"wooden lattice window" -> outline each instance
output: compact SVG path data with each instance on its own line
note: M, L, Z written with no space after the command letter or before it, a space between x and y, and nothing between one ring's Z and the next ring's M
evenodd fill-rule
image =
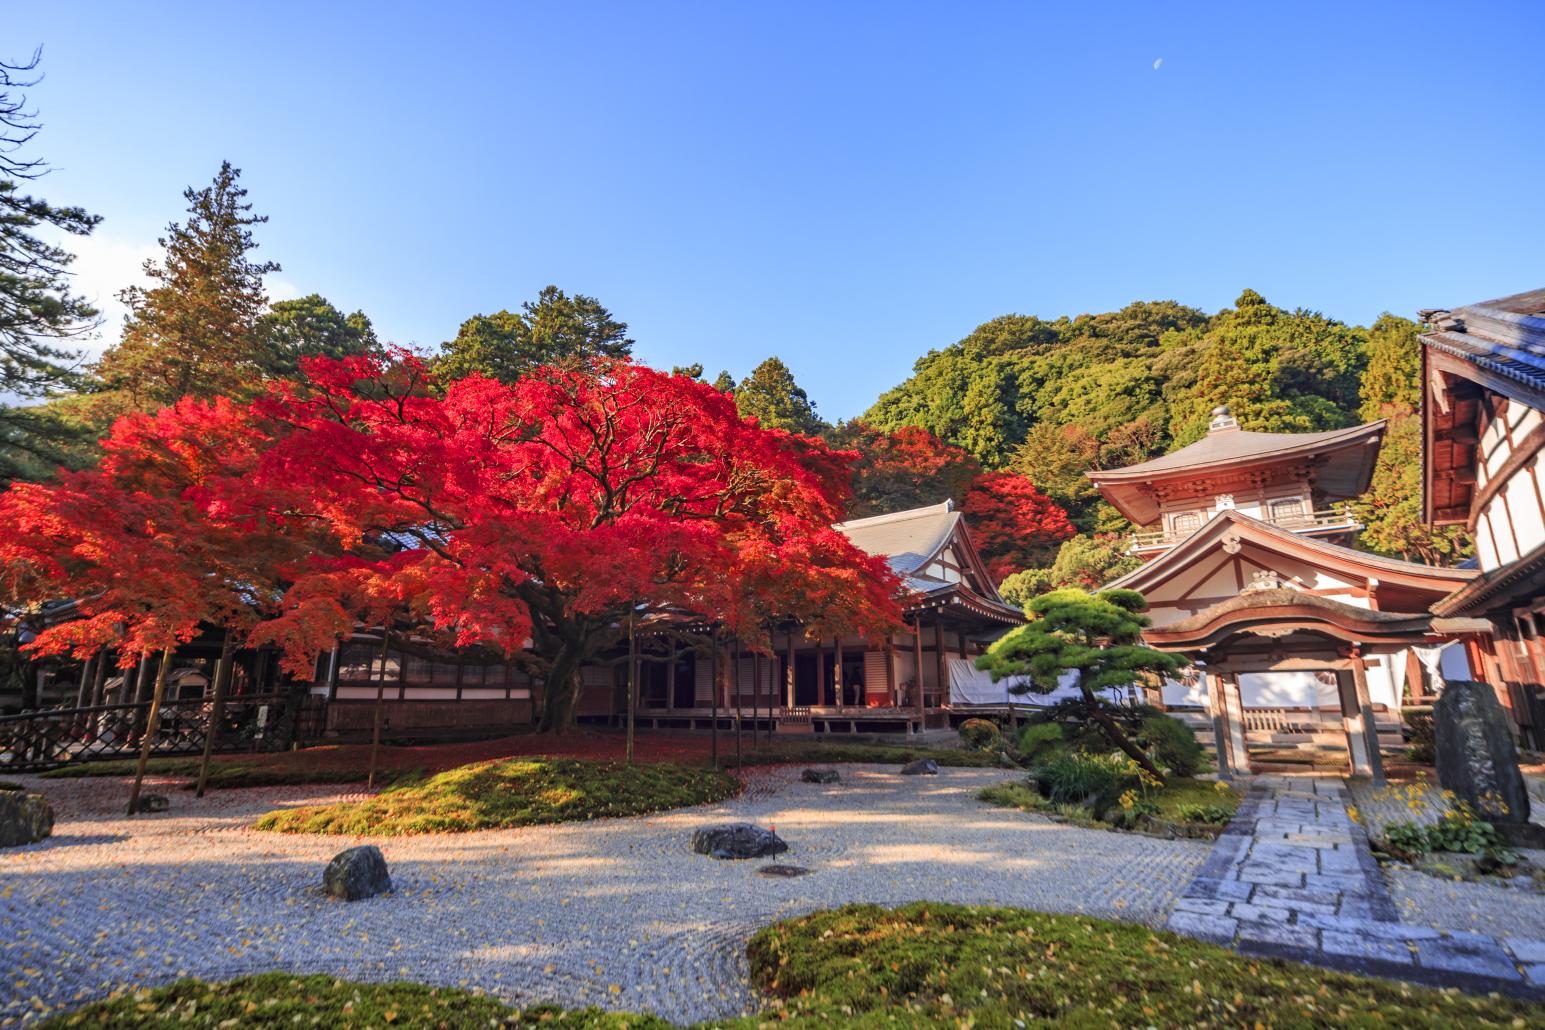
M1305 513L1302 499L1298 497L1270 501L1269 513L1271 521L1276 523L1293 522L1301 520Z
M1184 512L1173 516L1171 522L1171 530L1173 534L1179 536L1188 535L1200 528L1202 521L1200 512Z

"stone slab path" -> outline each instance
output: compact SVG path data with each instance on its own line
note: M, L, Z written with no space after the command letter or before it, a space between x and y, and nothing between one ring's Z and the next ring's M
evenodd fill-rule
M1447 986L1506 992L1545 999L1545 925L1536 937L1494 935L1402 923L1362 828L1349 817L1343 782L1324 778L1256 777L1233 820L1171 914L1166 928L1197 938L1231 946L1243 952L1312 962L1323 966Z
M744 948L752 932L776 920L850 902L946 901L1097 915L1158 927L1208 856L1209 844L1084 829L979 802L977 790L1024 774L1008 770L946 768L937 776L899 776L896 766L843 765L836 785L802 784L797 766L748 770L746 792L724 803L642 817L475 833L395 838L291 836L253 831L252 820L270 808L358 797L359 787L311 786L214 791L201 800L164 782L152 789L171 798L169 812L125 820L123 780L25 780L52 800L60 819L49 840L0 854L0 1027L25 1023L127 986L158 984L186 975L215 979L268 970L321 973L370 980L402 979L480 989L518 1005L540 1001L654 1012L680 1024L753 1011L761 1004L750 983ZM776 860L813 870L793 880L758 876L763 861L719 861L691 853L690 837L699 826L734 819L775 826L792 850ZM324 897L319 888L323 866L341 848L378 843L390 865L396 892L352 905Z

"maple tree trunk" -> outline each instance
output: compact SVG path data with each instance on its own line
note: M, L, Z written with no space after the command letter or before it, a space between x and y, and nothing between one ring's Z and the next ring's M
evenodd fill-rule
M160 712L174 650L168 646L162 653L160 665L155 682L145 730L140 741L140 750L126 814L133 817L137 811L143 778L154 741L159 729Z
M232 658L232 639L230 631L226 629L222 643L222 648L215 670L211 716L204 744L195 792L195 796L201 798L205 794L211 757L223 720L225 700Z
M538 732L560 734L574 727L581 692L580 677L581 658L574 649L566 646L560 648L550 665L549 673L544 683L542 711L538 724Z
M1147 754L1128 737L1117 722L1102 709L1098 700L1089 689L1080 685L1080 689L1085 699L1085 709L1091 719L1098 723L1112 741L1142 768L1162 783L1166 782L1162 773L1153 763Z

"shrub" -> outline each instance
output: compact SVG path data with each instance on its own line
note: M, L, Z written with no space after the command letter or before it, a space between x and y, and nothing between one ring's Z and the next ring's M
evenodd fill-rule
M1178 807L1175 812L1176 817L1183 822L1210 824L1224 824L1230 821L1235 813L1228 805L1187 803Z
M1493 825L1487 821L1475 819L1472 813L1462 808L1446 813L1439 822L1426 828L1426 837L1429 850L1476 854L1504 847L1505 843Z
M1409 748L1407 754L1412 761L1431 765L1435 760L1435 735L1433 719L1433 709L1429 706L1402 708L1402 717L1408 731Z
M1127 789L1137 784L1131 761L1123 755L1092 755L1077 753L1058 754L1031 771L1040 793L1054 804L1077 804L1086 806L1096 818L1103 815Z
M963 744L969 749L999 751L1003 745L1002 733L997 724L990 720L979 718L972 718L964 721L959 728L959 735Z
M1204 750L1191 728L1168 714L1156 711L1143 717L1135 736L1138 744L1155 757L1161 765L1175 775L1189 777L1201 770L1204 764Z
M1031 764L1048 760L1054 752L1064 749L1065 739L1062 727L1058 723L1042 722L1029 724L1021 730L1017 744L1018 757L1024 762Z

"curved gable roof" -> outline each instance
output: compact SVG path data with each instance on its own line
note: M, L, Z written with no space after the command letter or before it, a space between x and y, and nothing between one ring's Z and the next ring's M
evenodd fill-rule
M1277 551L1353 579L1371 578L1433 595L1433 602L1479 575L1477 570L1431 566L1354 550L1300 535L1233 510L1221 512L1180 543L1138 569L1107 584L1105 589L1120 588L1147 592L1221 545L1224 536L1231 531L1267 550Z

